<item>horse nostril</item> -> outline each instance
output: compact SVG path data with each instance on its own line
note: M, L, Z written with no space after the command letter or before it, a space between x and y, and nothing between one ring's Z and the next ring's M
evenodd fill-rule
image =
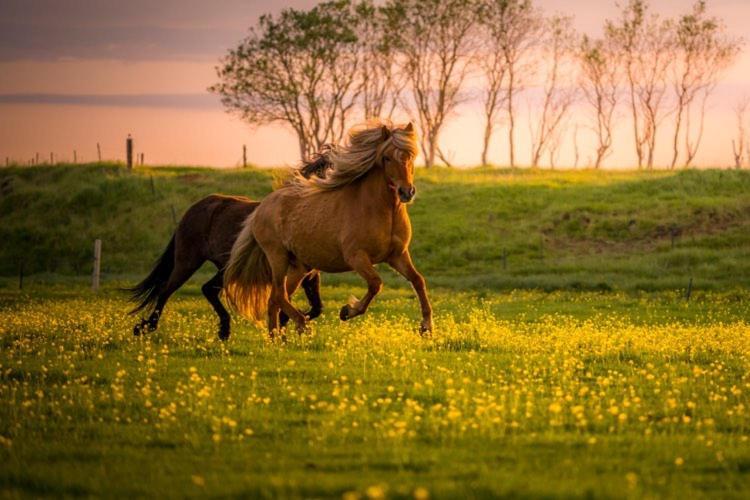
M409 190L409 194L411 198L412 197L414 196L416 192L416 188L415 186L411 186Z

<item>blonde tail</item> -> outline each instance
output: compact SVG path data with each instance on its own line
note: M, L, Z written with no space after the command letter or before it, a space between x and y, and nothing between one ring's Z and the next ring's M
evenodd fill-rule
M245 220L242 229L233 245L228 263L224 271L224 290L227 300L232 308L244 316L260 321L264 319L271 290L272 276L271 269L266 256L255 239L252 228L255 212Z

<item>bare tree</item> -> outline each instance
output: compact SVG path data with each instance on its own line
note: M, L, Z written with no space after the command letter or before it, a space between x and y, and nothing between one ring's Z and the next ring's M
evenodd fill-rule
M746 127L748 111L750 108L750 97L745 96L737 102L734 109L737 122L737 134L736 138L732 140L733 155L735 164L735 168L739 169L743 167L745 160L745 155L750 156L750 139L747 138Z
M551 170L555 168L559 158L561 146L562 146L565 127L558 127L549 137L546 148L545 148L548 153L548 159Z
M584 36L580 45L579 58L581 68L580 75L580 85L585 101L593 111L593 123L591 127L596 136L597 142L594 167L599 169L603 162L612 153L613 137L613 119L617 108L619 96L619 87L621 82L618 56L610 36L600 40L592 40L588 36Z
M563 16L554 16L544 21L546 34L541 40L541 46L536 55L541 58L540 66L544 67L543 90L540 113L536 124L530 123L531 135L531 167L538 167L544 153L548 148L551 160L555 156L550 148L554 139L561 137L560 129L576 98L577 93L572 80L565 76L573 74L573 56L577 36L573 26L571 17ZM561 141L557 140L558 149Z
M482 163L486 163L486 153L497 113L501 106L505 107L508 123L508 142L510 166L515 167L515 150L516 100L519 93L523 91L535 75L533 51L537 49L540 35L543 28L543 18L530 0L480 0L480 22L484 29L483 45L487 49L482 52L483 68L488 84L484 97L485 119L485 145Z
M347 121L361 92L356 83L360 61L356 31L358 21L349 0L339 0L319 4L307 12L286 8L276 17L265 15L260 18L258 24L243 41L224 58L216 69L220 81L209 89L220 95L225 107L254 126L278 122L288 124L297 134L301 159L306 158L326 143L340 141L347 126Z
M359 20L358 36L360 44L361 61L359 78L361 111L366 119L375 118L392 118L399 103L399 98L406 84L406 77L399 69L395 59L396 53L397 34L387 15L370 0L364 0L356 5L356 10Z
M484 85L482 91L482 100L485 125L481 155L481 165L489 165L488 157L491 140L499 114L506 105L507 92L504 88L507 76L507 67L505 57L501 50L497 47L492 47L492 42L497 40L491 35L483 37L490 42L488 51L480 50L480 55L477 59L479 67L484 77Z
M446 119L463 99L462 89L469 73L476 40L473 32L476 16L476 0L390 0L384 9L390 24L398 35L397 46L402 65L402 70L409 80L415 111L421 130L421 144L426 167L434 165L439 146L439 136Z
M675 168L680 152L679 144L681 133L684 133L685 159L684 167L689 167L696 155L702 139L704 130L706 103L715 88L722 71L730 65L737 55L740 42L725 35L723 26L717 18L708 16L705 0L697 0L691 12L680 17L675 29L675 57L673 86L676 98L675 123L671 168ZM698 128L695 134L691 133L691 114L694 103L698 108Z
M630 106L633 122L635 146L639 169L645 165L649 168L653 168L658 128L669 112L666 107L667 79L671 62L672 46L672 23L648 12L649 5L646 0L629 0L622 9L619 22L606 21L606 33L616 44L619 52L622 57L630 100Z

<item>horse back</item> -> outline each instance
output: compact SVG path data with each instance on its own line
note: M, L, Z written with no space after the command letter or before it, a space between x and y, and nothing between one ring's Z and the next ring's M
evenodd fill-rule
M255 209L260 203L245 197L216 194L212 194L193 204L186 212L179 224L176 234L176 243L185 251L200 252L205 260L209 260L221 268L226 264L233 244L242 227L243 222Z

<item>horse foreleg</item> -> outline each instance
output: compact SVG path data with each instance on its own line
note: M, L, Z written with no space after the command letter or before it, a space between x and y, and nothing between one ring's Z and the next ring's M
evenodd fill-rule
M360 251L347 260L352 269L360 275L367 282L368 288L367 292L361 300L355 300L341 308L340 315L340 319L344 321L363 314L367 311L370 303L377 294L381 291L383 282L374 267L368 255L364 252Z
M220 296L223 285L223 272L219 271L216 275L203 285L201 289L204 295L214 309L219 318L220 326L218 335L221 340L227 340L230 335L230 316L220 300Z
M413 264L408 250L405 251L399 255L388 260L388 264L411 283L419 299L422 315L422 321L420 331L424 333L432 331L432 309L429 300L425 281L422 275L416 269Z

